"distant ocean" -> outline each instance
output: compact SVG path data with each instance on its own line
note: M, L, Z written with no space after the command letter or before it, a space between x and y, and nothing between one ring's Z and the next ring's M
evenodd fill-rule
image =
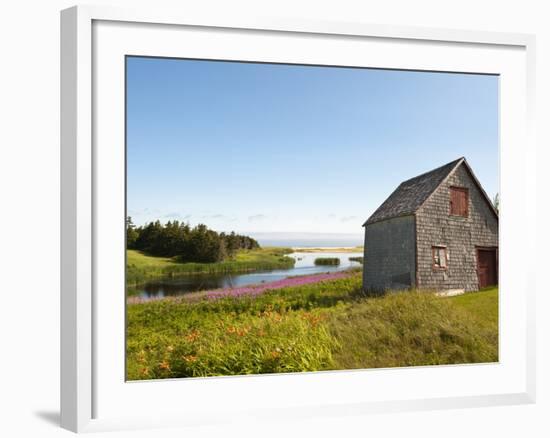
M327 234L305 233L250 233L249 235L257 240L261 246L273 246L296 247L312 248L319 247L354 247L363 245L363 236L359 235L341 234Z
M360 240L344 240L340 241L320 240L311 240L307 241L295 240L257 240L261 247L270 246L290 247L307 248L334 247L336 248L345 247L351 247L362 246L363 242Z

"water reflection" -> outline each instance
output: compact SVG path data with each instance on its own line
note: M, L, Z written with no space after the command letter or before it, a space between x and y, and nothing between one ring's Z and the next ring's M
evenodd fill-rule
M130 291L133 295L137 295L146 298L154 297L175 296L196 291L245 286L246 285L267 283L284 279L290 276L305 275L327 272L335 272L351 268L349 267L361 266L359 262L350 261L349 257L363 256L361 253L326 253L300 253L289 254L296 260L294 268L268 271L257 271L252 273L232 274L210 274L192 275L171 279L156 280L145 284ZM340 259L340 266L315 266L314 261L318 257L336 257Z

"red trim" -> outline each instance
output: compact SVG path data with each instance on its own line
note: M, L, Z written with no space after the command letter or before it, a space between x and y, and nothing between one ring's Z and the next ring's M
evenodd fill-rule
M449 188L449 194L450 202L449 200L450 215L452 216L469 217L469 200L470 198L469 193L469 189L465 187L451 186ZM453 191L465 193L466 198L465 203L465 214L453 213Z
M498 246L479 246L475 245L476 257L476 272L478 279L478 290L481 289L480 279L479 272L480 272L479 265L479 251L495 251L495 264L496 262L495 271L495 275L496 285L500 284L499 283L499 255Z

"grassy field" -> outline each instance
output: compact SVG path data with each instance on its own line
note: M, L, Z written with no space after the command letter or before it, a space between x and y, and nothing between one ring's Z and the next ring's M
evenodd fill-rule
M190 302L183 300L164 300L128 305L127 348L127 376L129 380L160 378L289 372L461 363L489 362L498 361L498 292L497 288L456 297L441 298L429 293L416 292L388 294L382 297L364 297L361 291L361 272L356 272L345 278L266 292L256 297L227 298Z
M469 293L457 296L451 298L456 304L471 313L474 317L478 318L479 322L496 327L498 324L498 288L488 288L475 293Z
M126 282L128 286L134 286L156 278L165 277L170 278L185 275L206 273L210 274L219 273L245 272L268 269L283 269L293 267L295 260L285 255L293 252L290 248L268 247L252 250L239 250L233 259L217 263L179 263L176 258L152 257L135 250L127 250L127 257Z

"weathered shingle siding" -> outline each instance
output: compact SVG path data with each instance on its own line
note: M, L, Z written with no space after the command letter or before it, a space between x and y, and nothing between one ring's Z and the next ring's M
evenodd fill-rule
M366 291L376 291L391 288L407 288L415 285L415 220L413 215L398 217L366 225L365 230L365 258L363 274L363 284Z
M447 181L442 184L416 213L418 277L418 286L422 288L478 290L478 279L476 267L476 246L498 247L498 221L464 164L461 164L449 177ZM465 187L469 189L469 213L467 218L450 215L450 186ZM432 266L432 249L433 245L443 245L447 247L448 261L448 267L446 271L434 270Z

